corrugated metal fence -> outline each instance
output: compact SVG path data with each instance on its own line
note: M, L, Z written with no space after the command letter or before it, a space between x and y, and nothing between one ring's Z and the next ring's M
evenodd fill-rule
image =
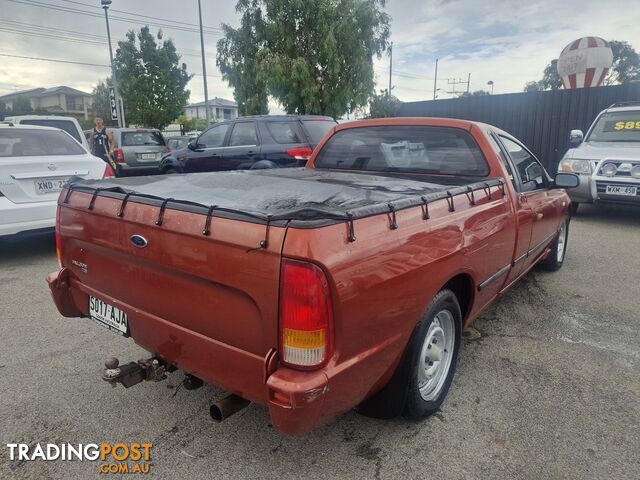
M583 89L563 90L480 96L430 101L404 103L399 111L398 116L425 116L467 119L491 124L512 134L530 148L543 163L550 172L554 172L562 156L569 147L568 137L571 129L580 129L585 132L600 111L614 103L626 101L640 101L640 83Z

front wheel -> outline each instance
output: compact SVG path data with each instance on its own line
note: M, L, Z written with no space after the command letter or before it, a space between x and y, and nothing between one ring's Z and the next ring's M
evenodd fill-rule
M380 418L390 418L401 414L410 419L417 420L430 416L438 411L446 396L454 376L460 345L462 318L457 296L450 290L444 289L435 296L420 322L414 329L401 361L393 377L383 389L359 407L359 411L363 414Z
M540 266L544 269L550 271L558 271L562 266L565 258L568 242L569 225L570 221L569 217L564 217L557 235L554 241L551 245L551 250L548 256L540 262Z

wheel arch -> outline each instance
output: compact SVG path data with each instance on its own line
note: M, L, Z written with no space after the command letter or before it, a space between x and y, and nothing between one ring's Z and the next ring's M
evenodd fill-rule
M460 306L463 326L465 324L472 309L475 296L475 284L470 274L466 273L459 273L447 281L439 290L448 289L454 293Z

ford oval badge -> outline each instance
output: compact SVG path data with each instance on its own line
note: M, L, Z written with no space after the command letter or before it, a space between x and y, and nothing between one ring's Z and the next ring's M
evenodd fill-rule
M135 234L130 237L130 241L134 246L138 248L142 248L147 247L148 243L146 239L140 235Z

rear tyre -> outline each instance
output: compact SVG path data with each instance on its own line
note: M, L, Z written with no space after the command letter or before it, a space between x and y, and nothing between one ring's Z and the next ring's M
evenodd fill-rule
M540 262L540 267L548 271L557 271L562 267L564 260L568 244L568 237L570 218L568 216L564 218L557 235L550 247L551 251L547 257Z
M430 416L438 411L447 394L455 373L460 345L462 317L458 301L455 295L451 290L446 289L439 292L434 298L420 322L415 328L399 365L390 382L378 393L358 407L361 413L379 418L391 418L401 414L410 419L417 420Z
M580 203L578 202L572 202L571 204L570 211L570 215L574 216L575 215L576 215L580 206Z
M176 169L172 168L168 168L163 171L163 174L176 174L179 172Z

